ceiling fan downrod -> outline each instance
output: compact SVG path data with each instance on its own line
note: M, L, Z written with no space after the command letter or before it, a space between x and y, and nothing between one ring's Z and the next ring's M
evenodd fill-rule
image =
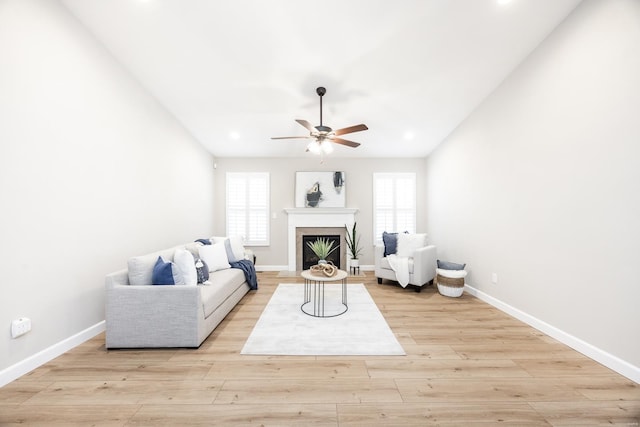
M318 87L315 92L319 95L320 99L320 123L319 128L323 128L323 108L322 103L323 97L326 93L326 89L323 87Z

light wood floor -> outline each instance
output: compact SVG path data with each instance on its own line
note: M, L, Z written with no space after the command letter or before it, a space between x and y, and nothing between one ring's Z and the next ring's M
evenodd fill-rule
M640 386L469 295L457 299L441 297L431 285L420 293L386 282L379 286L369 271L365 277L351 278L351 282L363 281L404 348L408 356L328 357L288 357L240 356L240 350L278 283L301 281L293 277L277 277L277 273L259 273L260 290L249 293L199 349L104 350L104 336L97 337L0 389L0 426L13 425L173 425L337 426L466 425L611 425L638 426L640 418Z

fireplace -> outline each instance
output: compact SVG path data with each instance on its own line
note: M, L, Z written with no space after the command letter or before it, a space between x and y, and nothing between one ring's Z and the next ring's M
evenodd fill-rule
M340 248L333 253L338 257L340 268L347 269L346 231L345 226L352 227L355 220L355 214L358 209L348 208L291 208L285 210L288 215L288 244L287 248L288 254L288 267L289 271L304 270L304 266L302 250L303 246L303 240L302 236L307 235L319 236L323 237L330 236L340 236Z
M318 239L321 238L333 243L332 248L337 248L327 256L326 261L331 263L341 269L340 254L340 248L342 244L340 235L316 235L310 234L302 236L302 269L305 270L309 269L312 265L316 265L318 261L318 258L309 246L311 244Z
M334 247L338 244L339 248L331 254L330 260L337 266L346 266L346 258L347 254L346 247L346 235L344 227L297 227L295 230L295 246L296 264L297 270L307 270L309 266L317 263L317 258L307 246L305 242L305 237L311 236L310 241L314 241L317 237L326 238L332 238L335 242ZM311 259L305 260L305 247L311 255Z

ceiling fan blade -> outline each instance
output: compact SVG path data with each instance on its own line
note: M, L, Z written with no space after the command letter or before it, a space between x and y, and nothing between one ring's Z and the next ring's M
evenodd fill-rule
M315 129L312 124L305 120L301 119L296 119L296 123L297 122L303 126L311 132L314 132L315 130Z
M286 137L272 137L270 138L274 140L287 139L306 139L313 138L310 136L290 136Z
M361 144L359 143L347 140L340 138L335 138L335 137L330 139L332 142L354 148L359 146Z
M342 135L355 132L361 131L368 130L368 127L364 124L358 124L360 125L356 125L345 128L339 129L334 132L336 136Z

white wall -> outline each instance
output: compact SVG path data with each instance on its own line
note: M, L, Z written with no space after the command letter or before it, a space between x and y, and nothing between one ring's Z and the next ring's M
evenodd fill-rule
M424 194L424 174L425 164L424 159L382 159L364 158L352 159L327 157L321 165L319 157L311 156L304 158L275 158L269 159L257 158L217 158L216 181L216 198L219 202L216 206L215 215L216 219L215 230L217 234L224 235L226 216L224 201L226 190L225 172L270 172L271 196L271 211L276 214L276 218L271 220L271 243L269 247L252 247L257 256L257 266L287 266L287 214L282 209L295 207L294 193L295 185L295 172L300 171L345 171L346 207L360 209L356 216L357 227L362 236L363 254L360 260L360 265L373 265L373 188L372 177L374 172L415 172L417 177L417 194ZM417 206L417 231L425 231L426 226L425 213L426 207L424 198L420 197ZM300 144L299 149L304 154L304 144Z
M586 0L568 18L427 160L427 229L438 245L440 258L469 264L468 283L486 294L610 355L609 361L618 359L637 380L640 366L640 286L637 269L640 252L640 59L640 3L636 0ZM498 284L491 284L491 273L498 273Z
M127 257L189 241L213 232L213 159L166 111L135 82L67 11L55 1L0 1L0 253L2 277L0 281L0 372L104 320L104 274L126 267ZM17 339L10 339L10 321L26 315L33 320L33 331Z

